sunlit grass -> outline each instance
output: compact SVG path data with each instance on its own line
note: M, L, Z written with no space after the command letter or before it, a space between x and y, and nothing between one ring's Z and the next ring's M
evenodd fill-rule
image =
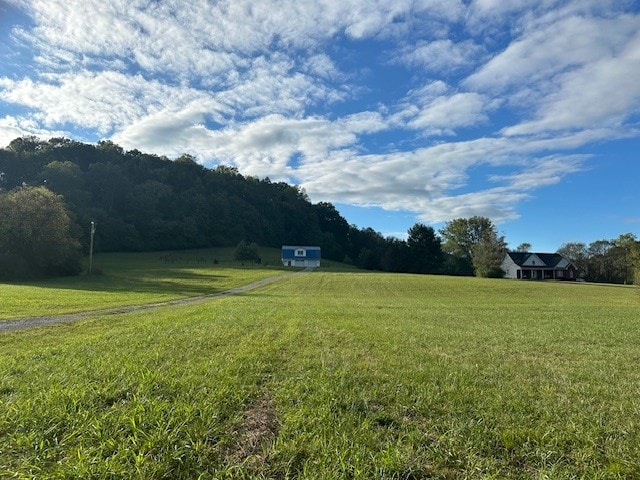
M278 274L283 269L279 264L279 249L261 249L264 261L259 264L234 261L232 248L213 249L178 252L121 253L98 254L94 258L94 274L22 283L0 283L0 319L59 314L118 306L160 302L178 298L205 295L235 287Z
M243 294L199 305L118 316L0 335L0 478L374 478L634 478L640 476L640 297L634 288L402 275L314 272Z

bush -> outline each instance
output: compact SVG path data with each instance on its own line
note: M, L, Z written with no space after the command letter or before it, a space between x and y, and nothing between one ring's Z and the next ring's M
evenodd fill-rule
M44 187L21 187L6 193L0 193L0 266L3 278L28 278L79 274L81 270L81 256L80 243L72 234L72 224L62 197L56 195Z
M234 258L239 261L249 261L259 263L260 257L258 251L258 246L255 242L250 244L242 240L237 246L234 254Z

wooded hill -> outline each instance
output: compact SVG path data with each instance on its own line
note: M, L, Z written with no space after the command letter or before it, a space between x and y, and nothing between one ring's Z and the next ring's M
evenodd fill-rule
M321 245L324 258L340 261L346 260L368 268L379 268L387 240L371 229L360 229L347 223L331 203L312 204L303 189L280 182L243 176L234 168L220 166L210 169L199 164L188 154L172 160L162 156L146 154L137 150L127 151L107 140L94 145L57 137L44 141L31 136L13 140L8 147L0 150L0 189L6 192L22 186L42 186L63 197L73 224L74 234L88 251L90 221L97 222L94 251L147 251L200 248L214 246L233 246L243 241L274 247L284 244Z

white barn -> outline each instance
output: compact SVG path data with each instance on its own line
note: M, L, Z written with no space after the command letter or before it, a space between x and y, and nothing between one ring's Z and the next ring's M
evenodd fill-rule
M321 248L318 246L282 246L281 260L284 266L293 267L314 267L312 268L320 267L321 257Z

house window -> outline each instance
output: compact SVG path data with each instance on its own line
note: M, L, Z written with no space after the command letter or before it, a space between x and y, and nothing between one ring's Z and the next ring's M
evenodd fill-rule
M305 255L305 250L301 249L297 249L299 250L296 250L295 255L296 256L300 257L304 257Z
M564 276L564 271L562 270L558 270L557 273L557 277L559 278L563 278Z

